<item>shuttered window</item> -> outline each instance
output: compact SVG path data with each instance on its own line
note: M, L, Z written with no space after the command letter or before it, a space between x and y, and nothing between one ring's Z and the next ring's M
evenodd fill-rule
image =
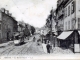
M1 23L0 25L0 31L1 29Z
M68 17L70 14L70 6L68 6Z
M71 13L73 14L75 10L75 2L73 1L71 5Z
M78 27L80 30L80 18L78 18Z
M70 21L68 21L68 29L70 29Z
M0 34L0 40L1 38L1 32Z

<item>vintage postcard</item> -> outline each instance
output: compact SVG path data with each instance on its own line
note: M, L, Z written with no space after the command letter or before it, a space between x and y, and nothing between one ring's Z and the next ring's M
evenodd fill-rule
M23 60L24 59L38 59L44 60L49 59L47 60L54 59L80 59L79 56L80 58L80 0L0 0L0 58L1 60L4 59L17 59L15 60L19 59Z

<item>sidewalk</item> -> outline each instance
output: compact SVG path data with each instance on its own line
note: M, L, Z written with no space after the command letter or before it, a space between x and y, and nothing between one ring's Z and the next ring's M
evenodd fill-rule
M3 47L5 47L9 45L13 44L13 41L8 41L10 42L0 44L0 48Z
M54 47L53 50L54 51L50 53L53 54L73 54L73 52L69 49L63 49L59 47Z

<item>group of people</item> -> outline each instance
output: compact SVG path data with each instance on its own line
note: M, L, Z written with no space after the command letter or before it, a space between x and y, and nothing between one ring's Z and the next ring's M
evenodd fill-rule
M48 41L47 39L45 44L45 39L42 44L43 50L45 53L50 53L50 52L52 48L51 44L49 40ZM37 39L38 45L41 40L39 39L38 40ZM33 42L35 42L35 39L37 38L33 37Z
M52 47L49 40L48 39L46 44L44 40L42 44L44 52L46 53L50 53L50 51Z

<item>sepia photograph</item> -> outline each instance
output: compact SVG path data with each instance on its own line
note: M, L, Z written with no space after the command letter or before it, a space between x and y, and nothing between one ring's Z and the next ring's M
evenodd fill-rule
M68 58L75 59L80 59L79 57L80 51L80 0L0 0L0 60L1 58L2 60L1 56L2 57L6 59L12 59L10 58L19 59L52 59L63 59L61 58L70 59Z

